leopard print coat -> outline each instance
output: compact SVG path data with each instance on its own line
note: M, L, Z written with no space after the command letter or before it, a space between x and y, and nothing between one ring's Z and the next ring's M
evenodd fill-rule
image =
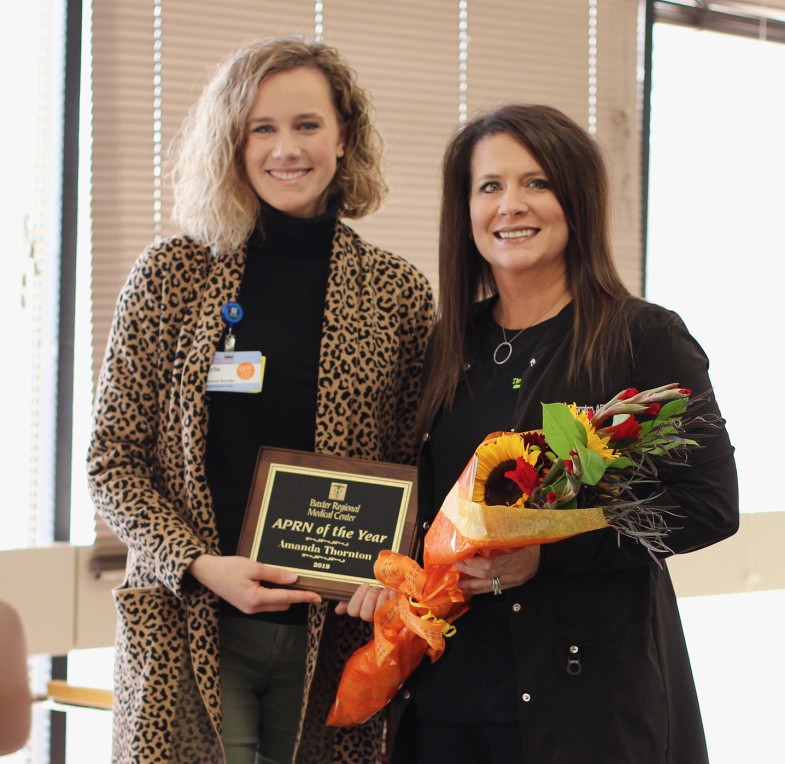
M237 298L245 262L245 248L217 257L186 237L174 237L148 248L138 259L120 296L98 387L88 468L91 492L98 511L129 549L126 580L114 593L119 618L116 647L113 763L181 762L212 764L224 761L221 738L217 597L185 573L191 561L203 553L218 554L218 536L204 467L208 414L204 390L212 355L224 331L219 308ZM317 452L405 463L415 462L414 421L419 395L422 358L432 321L432 294L426 278L404 260L369 245L341 222L337 223L330 266L320 357L316 427ZM334 730L323 725L347 656L370 637L367 625L335 614L326 604L310 607L308 664L297 764L333 762L374 762L380 759L382 720L380 716L353 730Z

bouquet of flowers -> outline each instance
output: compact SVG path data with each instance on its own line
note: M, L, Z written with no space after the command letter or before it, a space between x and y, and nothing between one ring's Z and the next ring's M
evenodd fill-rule
M551 543L588 531L609 527L644 544L656 561L656 554L670 551L664 542L670 530L664 517L674 508L656 505L659 465L687 463L688 452L699 444L687 434L697 426L716 426L716 416L684 416L704 395L690 399L691 391L674 383L642 392L627 388L595 411L561 403L543 404L543 430L524 432L495 432L486 437L445 499L424 540L424 569L409 557L383 550L373 568L379 583L398 591L399 596L383 604L374 615L374 638L348 660L327 725L349 727L366 721L392 698L426 653L435 662L444 651L446 639L456 632L453 623L470 608L457 584L462 576L453 563L478 554L493 555L530 545Z

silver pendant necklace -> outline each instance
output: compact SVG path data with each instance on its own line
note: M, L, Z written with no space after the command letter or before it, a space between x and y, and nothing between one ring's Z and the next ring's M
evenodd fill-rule
M508 361L512 354L513 350L511 343L527 329L534 325L545 315L559 302L566 292L567 287L552 304L547 307L543 312L528 325L520 330L508 341L504 327L501 326L504 340L495 349L493 355L494 362L498 365L502 365ZM502 360L498 358L499 351L506 347L507 353Z

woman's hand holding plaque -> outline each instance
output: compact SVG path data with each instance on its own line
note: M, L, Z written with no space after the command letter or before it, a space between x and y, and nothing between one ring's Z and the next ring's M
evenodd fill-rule
M287 610L291 604L299 602L316 603L322 602L320 596L313 591L261 587L262 581L280 585L294 584L298 575L284 569L271 567L244 557L236 556L221 556L202 554L192 562L188 570L195 578L222 598L246 614Z

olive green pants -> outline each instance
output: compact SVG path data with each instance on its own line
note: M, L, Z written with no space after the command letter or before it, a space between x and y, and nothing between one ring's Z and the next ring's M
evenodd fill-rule
M221 616L219 633L223 739L227 764L254 764L258 752L264 764L291 764L301 716L307 647L307 625L283 625L239 617Z

